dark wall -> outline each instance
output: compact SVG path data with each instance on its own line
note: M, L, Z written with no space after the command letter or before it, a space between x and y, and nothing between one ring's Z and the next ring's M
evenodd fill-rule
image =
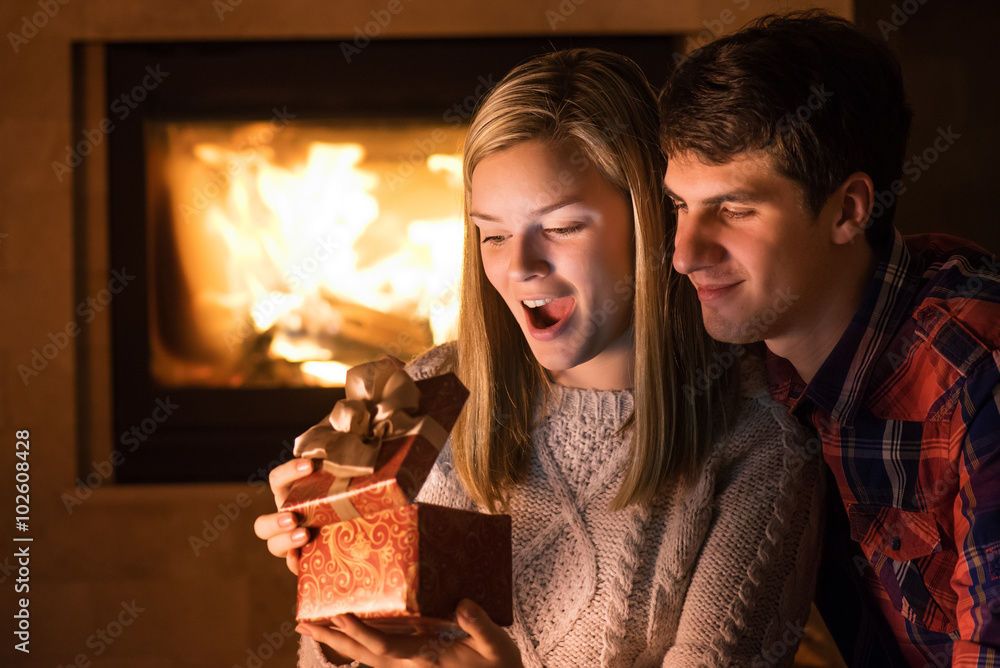
M1000 188L997 184L997 157L1000 153L1000 126L996 118L1000 105L1000 55L996 31L1000 21L1000 3L990 0L856 0L856 22L863 31L879 39L885 38L901 62L914 117L907 155L910 161L903 179L906 189L900 198L896 221L903 234L936 231L946 232L971 239L995 253L1000 251ZM933 148L936 139L951 132L951 143L942 153ZM927 164L921 156L926 151L933 164ZM942 139L937 146L947 146Z

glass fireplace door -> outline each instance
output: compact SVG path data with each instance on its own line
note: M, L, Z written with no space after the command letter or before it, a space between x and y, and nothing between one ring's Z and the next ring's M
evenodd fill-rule
M300 121L276 118L257 122L151 122L147 128L147 191L158 206L150 206L150 365L155 382L165 387L290 387L343 385L345 369L389 353L407 361L434 345L454 338L463 238L460 207L462 194L460 145L465 127L442 127L424 122Z

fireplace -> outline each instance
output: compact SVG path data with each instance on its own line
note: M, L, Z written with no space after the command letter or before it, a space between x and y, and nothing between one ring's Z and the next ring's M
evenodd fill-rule
M149 419L150 405L168 400L179 409L140 434L141 448L122 439L117 479L125 483L245 480L289 447L294 436L323 416L344 393L340 386L347 367L388 353L406 359L454 336L462 242L460 152L466 124L480 97L512 66L532 55L557 48L597 45L635 58L656 86L665 79L677 43L661 37L385 40L346 54L337 42L115 43L106 47L107 107L120 121L108 138L110 265L135 276L134 286L118 295L112 307L113 433L125 435Z
M149 210L150 366L153 381L165 387L262 388L342 385L348 368L387 353L405 360L454 337L462 246L460 145L465 127L440 128L426 122L371 123L288 119L290 112L280 110L267 122L149 122L146 131L148 198L157 204Z

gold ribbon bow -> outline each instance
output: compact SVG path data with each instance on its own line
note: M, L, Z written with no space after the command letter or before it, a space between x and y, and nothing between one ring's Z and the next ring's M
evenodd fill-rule
M327 419L306 431L295 440L294 455L299 457L324 459L323 468L339 478L349 478L373 473L382 441L400 436L419 426L420 418L413 416L419 406L420 392L414 382L402 369L402 363L395 359L382 360L353 367L348 371L345 386L346 398L337 402Z

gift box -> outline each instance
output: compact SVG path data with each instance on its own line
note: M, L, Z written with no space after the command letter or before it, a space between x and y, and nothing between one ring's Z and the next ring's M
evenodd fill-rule
M429 473L469 394L453 373L414 382L395 366L380 362L353 368L348 374L345 399L338 403L328 418L296 439L295 455L321 459L320 469L293 484L282 510L297 512L314 532L313 540L301 549L296 620L321 624L336 614L353 613L374 627L393 632L436 632L457 627L453 616L458 601L467 597L477 602L498 625L512 624L511 518L412 502Z
M512 623L511 519L509 515L490 515L427 504L416 503L320 528L316 538L301 549L299 576L297 622L322 622L337 614L352 613L384 631L432 633L454 628L453 615L459 600L467 597L477 602L496 624L508 626Z
M374 466L374 472L350 477L336 475L326 459L320 469L296 482L291 489L281 510L295 512L301 517L301 526L316 527L362 516L372 515L382 510L406 505L415 497L430 471L468 396L468 391L452 373L414 382L420 394L416 412L432 419L441 429L424 426L422 433L408 434L382 442ZM311 430L299 438L304 439L310 435ZM297 449L301 442L297 439Z

